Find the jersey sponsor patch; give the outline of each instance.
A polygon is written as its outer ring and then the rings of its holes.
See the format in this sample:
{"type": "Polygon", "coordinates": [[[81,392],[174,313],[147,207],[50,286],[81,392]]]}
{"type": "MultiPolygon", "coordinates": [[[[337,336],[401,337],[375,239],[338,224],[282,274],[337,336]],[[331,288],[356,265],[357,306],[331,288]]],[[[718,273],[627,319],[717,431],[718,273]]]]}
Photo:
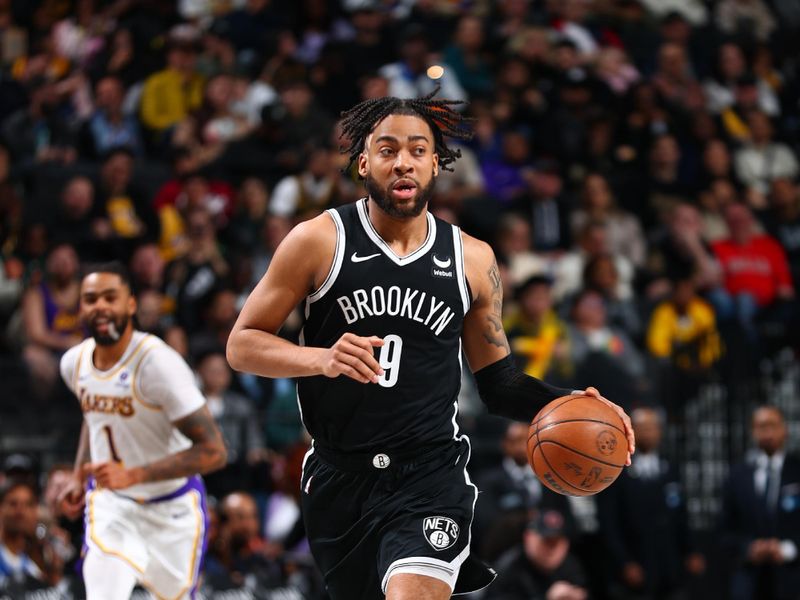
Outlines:
{"type": "Polygon", "coordinates": [[[425,538],[432,547],[437,551],[441,551],[451,547],[456,543],[460,532],[459,526],[451,518],[440,516],[431,516],[423,519],[423,531],[425,538]]]}
{"type": "Polygon", "coordinates": [[[431,269],[431,273],[435,277],[447,279],[453,279],[455,275],[452,269],[452,258],[449,256],[442,257],[432,253],[432,259],[433,265],[431,269]]]}

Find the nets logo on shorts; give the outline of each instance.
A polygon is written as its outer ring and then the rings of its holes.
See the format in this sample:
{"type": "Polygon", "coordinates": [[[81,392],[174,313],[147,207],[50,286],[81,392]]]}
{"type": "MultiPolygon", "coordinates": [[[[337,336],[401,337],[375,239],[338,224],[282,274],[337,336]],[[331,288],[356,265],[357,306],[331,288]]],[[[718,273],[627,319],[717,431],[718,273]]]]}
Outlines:
{"type": "Polygon", "coordinates": [[[438,551],[444,550],[454,545],[458,538],[460,530],[458,525],[450,518],[438,516],[428,517],[423,520],[423,532],[426,539],[433,548],[438,551]]]}

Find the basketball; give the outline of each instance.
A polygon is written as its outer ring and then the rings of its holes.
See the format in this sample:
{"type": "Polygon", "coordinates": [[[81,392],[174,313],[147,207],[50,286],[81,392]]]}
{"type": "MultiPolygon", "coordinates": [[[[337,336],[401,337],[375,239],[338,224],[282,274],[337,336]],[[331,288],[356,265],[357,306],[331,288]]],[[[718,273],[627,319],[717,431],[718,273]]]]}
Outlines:
{"type": "Polygon", "coordinates": [[[622,420],[611,406],[591,396],[581,395],[572,395],[559,398],[546,405],[536,416],[530,425],[527,446],[529,463],[540,481],[551,490],[563,495],[580,496],[593,495],[605,489],[615,481],[624,467],[627,455],[627,440],[622,420]]]}

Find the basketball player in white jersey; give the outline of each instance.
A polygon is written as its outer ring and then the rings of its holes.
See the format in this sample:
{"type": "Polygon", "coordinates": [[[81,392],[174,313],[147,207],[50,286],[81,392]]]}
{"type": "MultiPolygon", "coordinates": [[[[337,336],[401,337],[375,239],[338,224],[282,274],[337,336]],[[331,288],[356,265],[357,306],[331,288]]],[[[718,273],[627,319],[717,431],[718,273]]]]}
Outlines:
{"type": "Polygon", "coordinates": [[[199,475],[218,469],[226,463],[226,452],[222,437],[188,366],[175,351],[155,336],[134,330],[132,318],[137,308],[126,271],[121,264],[113,263],[96,267],[82,279],[80,299],[80,317],[92,336],[66,352],[61,361],[61,376],[79,400],[84,419],[73,477],[61,494],[63,513],[75,519],[85,509],[85,534],[83,574],[88,600],[127,600],[138,582],[159,599],[193,598],[205,548],[208,525],[203,484],[199,475]]]}

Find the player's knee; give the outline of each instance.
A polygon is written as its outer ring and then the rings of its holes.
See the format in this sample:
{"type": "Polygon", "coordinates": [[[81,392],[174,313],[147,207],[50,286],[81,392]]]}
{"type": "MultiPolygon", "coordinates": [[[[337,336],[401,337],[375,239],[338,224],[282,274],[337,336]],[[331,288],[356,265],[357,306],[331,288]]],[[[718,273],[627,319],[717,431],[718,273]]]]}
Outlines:
{"type": "Polygon", "coordinates": [[[448,600],[451,596],[451,589],[448,584],[436,578],[423,575],[408,573],[399,573],[390,577],[387,585],[386,600],[448,600]]]}

